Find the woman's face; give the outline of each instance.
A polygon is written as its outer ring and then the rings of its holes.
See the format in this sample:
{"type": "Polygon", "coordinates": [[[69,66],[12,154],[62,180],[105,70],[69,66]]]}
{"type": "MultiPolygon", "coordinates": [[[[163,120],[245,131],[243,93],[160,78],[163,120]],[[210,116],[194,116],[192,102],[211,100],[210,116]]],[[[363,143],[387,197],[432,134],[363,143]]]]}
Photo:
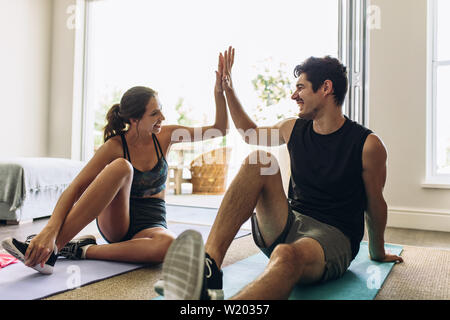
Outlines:
{"type": "Polygon", "coordinates": [[[133,123],[138,126],[138,131],[142,130],[146,131],[150,134],[153,133],[158,134],[161,130],[161,122],[166,119],[162,113],[162,107],[159,100],[158,95],[150,99],[146,107],[146,111],[140,120],[132,120],[132,124],[133,123]]]}

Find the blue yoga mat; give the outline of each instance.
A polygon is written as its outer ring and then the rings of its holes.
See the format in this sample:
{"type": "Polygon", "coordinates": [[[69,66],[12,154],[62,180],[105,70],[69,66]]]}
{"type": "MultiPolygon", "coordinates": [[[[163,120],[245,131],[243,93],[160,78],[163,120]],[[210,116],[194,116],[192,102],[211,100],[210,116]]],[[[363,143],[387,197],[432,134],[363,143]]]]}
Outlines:
{"type": "MultiPolygon", "coordinates": [[[[359,253],[352,262],[349,268],[341,278],[324,283],[305,286],[296,286],[290,295],[289,300],[370,300],[374,299],[395,263],[380,263],[369,259],[367,242],[361,242],[359,253]]],[[[229,299],[236,294],[248,284],[257,278],[264,270],[269,260],[262,252],[223,268],[223,279],[225,299],[229,299]]],[[[385,249],[394,254],[399,255],[402,251],[402,246],[389,244],[385,244],[385,249]]],[[[163,297],[158,297],[154,299],[159,301],[163,297]]]]}
{"type": "MultiPolygon", "coordinates": [[[[367,242],[362,242],[360,246],[360,251],[353,261],[344,276],[338,279],[321,284],[317,284],[306,286],[296,286],[289,297],[290,300],[373,300],[393,267],[394,263],[381,263],[370,260],[368,254],[368,247],[367,242]]],[[[250,257],[240,261],[223,269],[224,275],[223,281],[225,298],[228,299],[237,293],[244,287],[259,276],[265,268],[268,262],[268,258],[263,253],[259,253],[250,257]]],[[[393,254],[399,255],[402,251],[402,247],[397,245],[386,244],[385,248],[393,254]]]]}

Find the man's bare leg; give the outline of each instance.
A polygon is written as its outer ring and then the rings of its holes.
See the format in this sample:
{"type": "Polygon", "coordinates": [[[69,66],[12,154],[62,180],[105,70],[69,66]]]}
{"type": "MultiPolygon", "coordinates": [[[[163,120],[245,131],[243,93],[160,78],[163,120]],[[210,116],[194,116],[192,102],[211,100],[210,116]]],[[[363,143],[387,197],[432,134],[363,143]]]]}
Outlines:
{"type": "Polygon", "coordinates": [[[231,298],[237,300],[264,300],[287,299],[296,284],[307,284],[319,281],[323,275],[325,264],[324,252],[321,246],[316,240],[309,238],[303,238],[291,244],[280,244],[274,250],[270,258],[268,265],[262,274],[254,281],[248,285],[240,292],[231,298]]]}
{"type": "Polygon", "coordinates": [[[282,184],[280,172],[277,168],[273,174],[264,174],[264,168],[268,169],[267,159],[270,159],[272,166],[275,164],[278,169],[278,162],[274,156],[262,151],[257,151],[250,154],[246,159],[242,165],[239,172],[236,176],[225,194],[205,246],[205,250],[215,261],[219,269],[222,264],[225,254],[238,231],[244,222],[250,218],[256,208],[257,217],[260,224],[265,241],[269,244],[273,242],[282,231],[287,220],[288,208],[287,199],[282,184]]]}

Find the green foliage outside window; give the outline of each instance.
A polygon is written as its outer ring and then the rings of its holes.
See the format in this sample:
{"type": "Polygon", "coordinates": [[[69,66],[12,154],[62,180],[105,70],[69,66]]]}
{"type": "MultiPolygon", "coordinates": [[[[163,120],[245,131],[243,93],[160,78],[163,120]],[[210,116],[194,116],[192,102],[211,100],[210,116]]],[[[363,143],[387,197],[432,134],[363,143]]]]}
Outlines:
{"type": "Polygon", "coordinates": [[[277,120],[285,119],[287,115],[281,110],[267,110],[267,108],[276,108],[276,105],[285,99],[289,99],[291,92],[292,84],[286,70],[286,63],[279,63],[279,67],[274,69],[269,67],[268,64],[272,62],[272,59],[266,59],[264,62],[265,66],[261,67],[256,76],[252,81],[253,86],[261,103],[256,106],[256,109],[253,115],[256,121],[267,120],[267,111],[274,111],[277,120]]]}

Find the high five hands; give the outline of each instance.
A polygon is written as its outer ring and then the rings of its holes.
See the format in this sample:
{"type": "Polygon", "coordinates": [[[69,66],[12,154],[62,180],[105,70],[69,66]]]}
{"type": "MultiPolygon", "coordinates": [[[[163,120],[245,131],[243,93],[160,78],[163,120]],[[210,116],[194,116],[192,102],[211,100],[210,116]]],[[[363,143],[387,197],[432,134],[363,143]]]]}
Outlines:
{"type": "Polygon", "coordinates": [[[230,46],[223,54],[221,53],[219,54],[218,71],[216,71],[216,79],[215,92],[222,93],[223,91],[232,90],[231,70],[234,63],[234,59],[235,49],[230,46]]]}

